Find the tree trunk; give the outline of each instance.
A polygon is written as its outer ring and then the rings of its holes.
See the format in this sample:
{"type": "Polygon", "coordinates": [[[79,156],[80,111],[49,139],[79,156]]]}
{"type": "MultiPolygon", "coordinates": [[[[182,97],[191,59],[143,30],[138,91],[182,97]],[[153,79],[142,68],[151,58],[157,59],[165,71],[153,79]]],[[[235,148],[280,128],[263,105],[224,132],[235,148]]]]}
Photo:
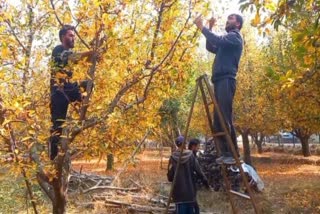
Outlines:
{"type": "Polygon", "coordinates": [[[278,146],[282,145],[281,144],[280,136],[277,136],[278,146]]]}
{"type": "Polygon", "coordinates": [[[247,164],[252,165],[251,157],[250,146],[249,137],[248,139],[249,134],[249,130],[241,130],[241,133],[240,131],[242,138],[243,142],[243,146],[244,162],[247,164]]]}
{"type": "Polygon", "coordinates": [[[257,146],[257,150],[259,154],[262,154],[263,152],[262,145],[264,137],[264,135],[260,133],[257,133],[254,138],[255,142],[255,143],[257,146]]]}
{"type": "Polygon", "coordinates": [[[108,155],[107,153],[107,166],[106,170],[112,170],[113,169],[114,159],[113,154],[109,153],[108,155]]]}
{"type": "Polygon", "coordinates": [[[55,162],[56,176],[53,180],[52,182],[52,186],[54,197],[52,201],[53,209],[53,214],[65,214],[66,212],[67,199],[67,195],[69,180],[69,176],[71,167],[71,163],[70,154],[68,150],[68,146],[70,143],[70,139],[64,138],[60,138],[61,146],[60,155],[57,156],[54,161],[55,162]]]}
{"type": "Polygon", "coordinates": [[[306,157],[311,156],[311,155],[309,147],[309,143],[308,141],[311,135],[310,130],[301,128],[296,128],[293,133],[298,137],[301,142],[302,148],[302,153],[304,157],[306,157]]]}
{"type": "Polygon", "coordinates": [[[67,205],[66,198],[66,193],[65,188],[62,183],[66,183],[63,181],[64,175],[63,177],[61,173],[61,176],[57,176],[57,177],[53,179],[52,184],[54,194],[54,198],[52,201],[52,210],[53,214],[64,214],[66,210],[66,203],[67,205]]]}
{"type": "Polygon", "coordinates": [[[304,157],[308,157],[311,156],[309,145],[308,138],[299,138],[301,142],[302,148],[302,153],[304,157]]]}
{"type": "Polygon", "coordinates": [[[161,140],[160,151],[160,168],[163,169],[164,169],[163,166],[163,140],[161,137],[160,142],[161,140]]]}
{"type": "Polygon", "coordinates": [[[53,208],[52,212],[54,213],[52,214],[65,214],[66,208],[66,199],[64,195],[61,194],[57,193],[59,194],[55,194],[56,200],[56,201],[52,203],[53,208]]]}
{"type": "Polygon", "coordinates": [[[257,148],[258,149],[257,152],[258,150],[258,154],[262,154],[263,152],[262,146],[262,142],[260,141],[259,141],[255,144],[257,144],[257,148]]]}

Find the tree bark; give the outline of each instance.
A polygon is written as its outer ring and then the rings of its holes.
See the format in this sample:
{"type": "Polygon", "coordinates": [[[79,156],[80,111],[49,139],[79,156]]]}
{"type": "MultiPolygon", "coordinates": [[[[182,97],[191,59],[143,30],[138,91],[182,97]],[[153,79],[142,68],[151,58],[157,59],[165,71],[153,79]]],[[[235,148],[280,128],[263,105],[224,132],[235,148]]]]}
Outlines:
{"type": "Polygon", "coordinates": [[[309,145],[308,138],[304,137],[306,138],[299,138],[301,142],[302,148],[302,153],[304,157],[308,157],[311,156],[309,145]]]}
{"type": "Polygon", "coordinates": [[[258,154],[262,154],[263,152],[262,146],[262,142],[257,142],[257,147],[258,151],[257,149],[258,153],[258,154]]]}
{"type": "Polygon", "coordinates": [[[301,142],[302,148],[302,153],[304,157],[308,157],[311,156],[309,145],[309,143],[308,141],[311,135],[309,130],[301,128],[296,128],[298,129],[295,129],[293,133],[298,137],[301,142]]]}
{"type": "Polygon", "coordinates": [[[62,196],[62,195],[58,193],[59,194],[55,194],[55,200],[52,204],[53,208],[52,212],[54,213],[52,214],[64,214],[66,209],[66,200],[65,196],[62,196]]]}
{"type": "Polygon", "coordinates": [[[113,154],[109,153],[108,155],[107,153],[107,166],[106,170],[112,170],[113,169],[114,159],[113,154]]]}
{"type": "Polygon", "coordinates": [[[249,134],[249,130],[247,129],[243,130],[240,131],[242,138],[243,142],[243,146],[244,162],[247,164],[252,165],[251,157],[250,146],[249,137],[248,139],[249,134]]]}
{"type": "Polygon", "coordinates": [[[257,146],[257,150],[259,154],[263,153],[262,145],[263,141],[264,135],[260,133],[256,133],[252,135],[253,138],[255,143],[257,146]]]}

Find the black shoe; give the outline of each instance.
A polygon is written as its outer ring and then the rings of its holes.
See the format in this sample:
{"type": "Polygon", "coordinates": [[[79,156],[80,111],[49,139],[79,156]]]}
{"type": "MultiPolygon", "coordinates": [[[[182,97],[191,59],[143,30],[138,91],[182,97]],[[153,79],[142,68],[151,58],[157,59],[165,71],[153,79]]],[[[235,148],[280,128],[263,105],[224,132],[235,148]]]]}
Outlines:
{"type": "Polygon", "coordinates": [[[220,157],[216,159],[216,163],[219,164],[223,164],[223,161],[226,157],[222,155],[221,157],[220,155],[220,157]]]}
{"type": "Polygon", "coordinates": [[[236,163],[235,159],[232,157],[226,157],[223,159],[223,163],[228,165],[232,165],[236,163]]]}

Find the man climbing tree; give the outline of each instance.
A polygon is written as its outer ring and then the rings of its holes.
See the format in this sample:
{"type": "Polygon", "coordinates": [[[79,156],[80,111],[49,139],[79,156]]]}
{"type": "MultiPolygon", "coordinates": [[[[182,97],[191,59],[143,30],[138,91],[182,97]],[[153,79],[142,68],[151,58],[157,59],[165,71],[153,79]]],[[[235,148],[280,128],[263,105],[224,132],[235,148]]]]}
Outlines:
{"type": "Polygon", "coordinates": [[[76,102],[81,102],[83,97],[81,93],[80,87],[86,90],[87,82],[88,81],[84,81],[79,84],[76,82],[72,82],[72,75],[73,73],[71,68],[72,64],[82,59],[87,58],[89,61],[94,52],[92,51],[85,52],[79,53],[75,53],[70,49],[74,48],[75,36],[74,27],[70,25],[64,25],[59,32],[59,37],[61,44],[55,47],[52,53],[50,89],[51,99],[50,109],[51,115],[51,120],[53,124],[51,130],[51,134],[49,144],[49,151],[50,159],[53,160],[57,156],[58,152],[58,146],[61,134],[62,134],[62,126],[65,120],[69,104],[76,102]]]}
{"type": "MultiPolygon", "coordinates": [[[[238,154],[239,154],[236,139],[236,135],[233,123],[233,113],[232,109],[236,86],[236,76],[243,47],[243,41],[240,32],[243,22],[243,18],[237,14],[230,14],[225,27],[227,34],[222,36],[217,35],[211,31],[216,21],[213,17],[209,22],[209,28],[204,27],[201,16],[197,17],[194,22],[206,38],[206,47],[209,52],[216,54],[213,66],[213,71],[212,80],[214,88],[215,97],[220,108],[223,116],[229,129],[233,143],[238,154]]],[[[227,143],[226,138],[222,136],[218,138],[218,142],[221,152],[221,157],[217,158],[217,163],[234,164],[236,160],[232,157],[232,153],[227,143]]],[[[223,132],[222,124],[220,124],[217,112],[215,107],[214,114],[214,130],[217,132],[223,132]]]]}

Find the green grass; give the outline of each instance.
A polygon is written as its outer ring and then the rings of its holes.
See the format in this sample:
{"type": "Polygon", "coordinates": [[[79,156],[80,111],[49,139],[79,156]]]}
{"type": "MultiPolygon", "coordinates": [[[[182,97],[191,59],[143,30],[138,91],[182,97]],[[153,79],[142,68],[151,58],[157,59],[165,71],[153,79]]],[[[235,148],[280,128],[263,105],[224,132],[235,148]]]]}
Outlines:
{"type": "MultiPolygon", "coordinates": [[[[15,177],[7,168],[0,168],[0,214],[23,213],[33,213],[33,209],[30,201],[28,197],[27,191],[25,186],[25,182],[22,176],[15,177]]],[[[37,210],[41,213],[48,213],[48,209],[47,205],[50,205],[50,202],[45,199],[46,198],[36,184],[32,185],[33,193],[37,203],[37,210]]]]}

